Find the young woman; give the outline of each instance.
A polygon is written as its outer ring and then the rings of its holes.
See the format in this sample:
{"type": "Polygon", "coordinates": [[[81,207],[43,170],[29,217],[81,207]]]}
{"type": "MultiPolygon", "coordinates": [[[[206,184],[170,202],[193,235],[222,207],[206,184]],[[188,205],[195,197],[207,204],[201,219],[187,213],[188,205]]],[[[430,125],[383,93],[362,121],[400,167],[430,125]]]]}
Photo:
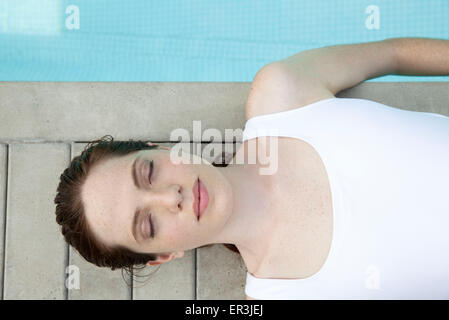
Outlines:
{"type": "Polygon", "coordinates": [[[246,121],[242,144],[234,158],[247,159],[251,154],[250,142],[256,142],[257,154],[266,153],[275,144],[276,171],[270,175],[260,173],[264,165],[257,156],[256,163],[233,163],[222,167],[208,164],[175,164],[170,158],[170,150],[139,141],[122,142],[103,140],[92,142],[62,174],[56,198],[56,219],[66,240],[87,260],[102,267],[131,269],[136,266],[161,264],[183,256],[184,251],[220,242],[240,253],[248,270],[245,291],[248,299],[422,299],[449,298],[449,202],[446,197],[449,186],[449,117],[440,114],[402,110],[364,99],[336,98],[334,94],[368,79],[388,74],[449,75],[449,41],[435,39],[397,38],[374,42],[326,47],[305,51],[267,65],[259,71],[254,79],[246,106],[246,121]]]}

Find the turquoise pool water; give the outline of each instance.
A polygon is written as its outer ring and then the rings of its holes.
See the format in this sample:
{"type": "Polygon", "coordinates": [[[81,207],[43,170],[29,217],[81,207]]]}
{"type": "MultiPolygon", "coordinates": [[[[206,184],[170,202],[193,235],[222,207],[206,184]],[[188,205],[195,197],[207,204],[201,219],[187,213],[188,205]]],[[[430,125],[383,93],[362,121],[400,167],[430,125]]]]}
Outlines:
{"type": "MultiPolygon", "coordinates": [[[[330,45],[375,41],[393,37],[423,37],[449,39],[449,0],[443,0],[339,0],[304,1],[300,0],[165,0],[156,1],[135,0],[0,0],[0,81],[252,81],[255,74],[266,63],[283,58],[304,50],[330,45]]],[[[448,81],[449,77],[394,76],[390,75],[368,81],[448,81]]]]}

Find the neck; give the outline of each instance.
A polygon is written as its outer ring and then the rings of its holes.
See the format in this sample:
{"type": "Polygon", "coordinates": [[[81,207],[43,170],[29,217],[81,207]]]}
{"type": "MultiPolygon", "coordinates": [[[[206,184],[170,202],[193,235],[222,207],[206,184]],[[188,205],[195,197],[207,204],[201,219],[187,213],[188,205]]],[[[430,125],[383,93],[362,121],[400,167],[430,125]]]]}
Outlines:
{"type": "Polygon", "coordinates": [[[274,221],[269,209],[270,199],[270,177],[266,175],[260,175],[259,170],[259,166],[254,164],[231,164],[226,167],[220,167],[224,176],[228,179],[232,187],[233,193],[233,210],[222,231],[214,240],[213,243],[228,243],[233,244],[238,248],[247,267],[258,265],[263,257],[266,251],[271,232],[274,228],[274,221]]]}

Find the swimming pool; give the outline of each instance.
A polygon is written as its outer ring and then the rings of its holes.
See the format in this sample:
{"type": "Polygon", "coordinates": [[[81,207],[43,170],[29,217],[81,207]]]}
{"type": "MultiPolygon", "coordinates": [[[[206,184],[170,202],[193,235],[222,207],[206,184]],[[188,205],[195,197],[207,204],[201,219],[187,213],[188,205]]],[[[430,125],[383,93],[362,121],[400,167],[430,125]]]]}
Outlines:
{"type": "MultiPolygon", "coordinates": [[[[374,1],[352,0],[289,1],[257,0],[168,0],[161,1],[133,0],[125,1],[117,0],[0,0],[0,81],[229,81],[244,82],[251,81],[258,70],[265,64],[308,49],[331,45],[375,41],[393,37],[423,37],[449,39],[449,1],[445,0],[378,0],[374,1]]],[[[429,77],[388,75],[368,81],[449,81],[447,76],[429,77]]]]}

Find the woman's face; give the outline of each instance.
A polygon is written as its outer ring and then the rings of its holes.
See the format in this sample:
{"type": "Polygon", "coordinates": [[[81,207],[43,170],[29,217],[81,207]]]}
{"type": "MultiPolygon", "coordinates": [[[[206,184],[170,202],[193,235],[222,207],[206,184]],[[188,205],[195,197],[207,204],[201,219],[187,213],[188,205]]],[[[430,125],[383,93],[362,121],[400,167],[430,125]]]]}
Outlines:
{"type": "Polygon", "coordinates": [[[108,246],[122,245],[135,252],[146,253],[168,253],[189,250],[210,243],[214,236],[222,229],[232,212],[233,195],[231,186],[226,178],[218,168],[206,163],[196,164],[174,164],[170,158],[170,151],[159,149],[143,150],[124,156],[108,160],[92,168],[82,188],[82,197],[88,223],[95,236],[104,244],[108,246]],[[208,206],[199,221],[193,207],[194,196],[192,189],[198,177],[206,186],[209,196],[208,206]],[[132,170],[134,161],[137,187],[134,182],[132,170]],[[153,170],[149,179],[151,161],[153,161],[153,170]],[[154,231],[154,238],[148,236],[154,231]],[[136,210],[138,213],[135,220],[136,210]]]}

